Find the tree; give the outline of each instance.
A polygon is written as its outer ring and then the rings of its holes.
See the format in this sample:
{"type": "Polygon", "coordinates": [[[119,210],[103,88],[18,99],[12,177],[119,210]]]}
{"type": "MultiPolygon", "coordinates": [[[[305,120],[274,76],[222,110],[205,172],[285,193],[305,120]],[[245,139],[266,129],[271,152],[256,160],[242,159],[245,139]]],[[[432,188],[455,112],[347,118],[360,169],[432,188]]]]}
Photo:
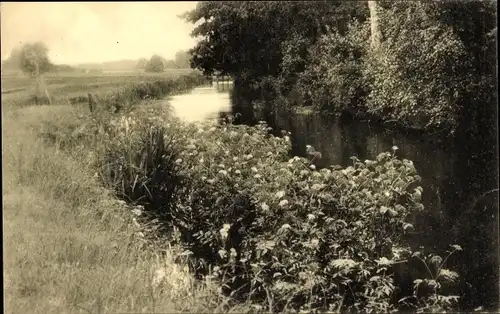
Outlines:
{"type": "Polygon", "coordinates": [[[157,55],[153,55],[147,64],[146,63],[145,70],[147,72],[163,72],[164,70],[164,61],[162,57],[157,55]]]}
{"type": "Polygon", "coordinates": [[[375,48],[379,45],[380,41],[380,35],[378,18],[377,5],[376,1],[368,1],[368,5],[370,13],[371,36],[371,43],[373,48],[375,48]]]}
{"type": "Polygon", "coordinates": [[[42,74],[48,72],[54,68],[48,57],[48,47],[42,42],[37,42],[33,43],[27,43],[22,46],[18,54],[16,53],[17,58],[19,58],[20,69],[25,73],[30,75],[36,79],[36,102],[37,101],[42,90],[50,104],[51,102],[52,104],[50,96],[45,84],[42,74]]]}
{"type": "Polygon", "coordinates": [[[308,53],[307,48],[313,44],[319,37],[330,29],[340,29],[343,33],[346,29],[347,21],[367,15],[367,9],[355,2],[313,2],[305,1],[283,2],[261,2],[257,1],[239,2],[225,1],[213,2],[203,1],[198,3],[197,8],[184,14],[184,19],[194,24],[198,24],[192,33],[193,37],[200,37],[200,42],[189,52],[192,56],[191,66],[200,70],[209,75],[216,72],[245,80],[258,82],[262,78],[266,76],[283,76],[289,81],[293,82],[297,73],[304,69],[308,53]]]}
{"type": "Polygon", "coordinates": [[[146,66],[148,62],[149,61],[145,58],[140,58],[137,63],[136,65],[136,69],[138,70],[142,70],[145,69],[146,66]]]}
{"type": "Polygon", "coordinates": [[[191,57],[189,53],[187,51],[181,50],[182,51],[178,51],[175,55],[175,64],[177,68],[190,68],[190,61],[191,57]]]}
{"type": "Polygon", "coordinates": [[[21,70],[25,73],[36,77],[37,75],[45,73],[51,70],[53,66],[48,57],[48,47],[42,42],[36,42],[34,43],[28,43],[22,46],[19,53],[18,58],[20,58],[19,62],[21,70]]]}

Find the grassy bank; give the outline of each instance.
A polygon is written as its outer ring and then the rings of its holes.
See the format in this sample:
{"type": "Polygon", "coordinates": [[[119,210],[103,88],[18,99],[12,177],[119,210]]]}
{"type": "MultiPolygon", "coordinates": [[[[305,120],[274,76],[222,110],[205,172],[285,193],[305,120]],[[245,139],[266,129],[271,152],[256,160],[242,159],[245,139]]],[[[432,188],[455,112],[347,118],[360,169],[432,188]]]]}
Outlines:
{"type": "Polygon", "coordinates": [[[2,115],[3,137],[3,189],[5,308],[7,313],[56,313],[171,312],[175,311],[200,312],[216,308],[223,302],[217,295],[217,291],[204,283],[196,284],[183,263],[173,263],[177,250],[147,246],[134,221],[129,207],[118,202],[109,191],[105,190],[94,176],[85,155],[69,154],[41,142],[38,135],[43,123],[49,121],[60,124],[81,114],[77,109],[65,106],[43,106],[4,111],[2,115]],[[162,278],[162,284],[156,284],[162,278]]]}

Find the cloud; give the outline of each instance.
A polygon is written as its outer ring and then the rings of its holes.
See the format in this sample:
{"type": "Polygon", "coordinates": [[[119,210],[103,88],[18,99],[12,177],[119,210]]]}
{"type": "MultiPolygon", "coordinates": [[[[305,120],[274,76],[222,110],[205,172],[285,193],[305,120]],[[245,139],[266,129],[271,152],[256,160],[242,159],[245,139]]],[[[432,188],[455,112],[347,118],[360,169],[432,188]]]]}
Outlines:
{"type": "Polygon", "coordinates": [[[50,57],[54,62],[63,63],[94,62],[149,57],[153,54],[159,54],[167,58],[172,58],[178,50],[191,48],[196,41],[189,36],[192,26],[179,19],[177,15],[196,7],[196,2],[130,2],[114,3],[108,2],[94,3],[90,2],[86,3],[71,2],[67,3],[49,2],[45,3],[1,3],[2,49],[2,60],[6,57],[14,47],[20,43],[40,40],[45,42],[50,50],[50,57]]]}

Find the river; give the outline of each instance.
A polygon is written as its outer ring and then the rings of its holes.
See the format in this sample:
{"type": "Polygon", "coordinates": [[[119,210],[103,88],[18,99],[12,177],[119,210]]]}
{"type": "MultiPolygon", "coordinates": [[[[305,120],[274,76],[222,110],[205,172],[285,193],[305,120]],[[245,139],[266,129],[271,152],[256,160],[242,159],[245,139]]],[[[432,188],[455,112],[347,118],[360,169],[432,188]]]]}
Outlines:
{"type": "Polygon", "coordinates": [[[252,124],[264,119],[275,131],[286,130],[292,133],[292,155],[305,156],[306,145],[312,146],[323,155],[315,164],[319,167],[334,165],[347,166],[353,164],[349,157],[356,156],[361,160],[373,159],[381,152],[390,151],[393,146],[398,146],[397,155],[413,161],[422,180],[424,211],[415,218],[416,233],[414,239],[419,246],[423,246],[426,252],[442,252],[452,244],[459,244],[464,250],[448,260],[448,267],[456,269],[462,277],[460,287],[463,309],[470,309],[480,306],[492,310],[498,310],[499,290],[498,192],[487,192],[498,188],[497,138],[493,127],[497,122],[484,123],[484,119],[492,118],[487,112],[483,117],[474,117],[474,127],[468,120],[463,123],[468,126],[459,130],[453,138],[440,138],[409,134],[399,131],[393,131],[365,122],[327,118],[319,114],[292,114],[285,112],[258,114],[248,105],[250,101],[219,92],[210,87],[196,89],[190,93],[173,97],[170,102],[178,116],[190,121],[219,118],[232,113],[240,113],[237,123],[252,124]]]}

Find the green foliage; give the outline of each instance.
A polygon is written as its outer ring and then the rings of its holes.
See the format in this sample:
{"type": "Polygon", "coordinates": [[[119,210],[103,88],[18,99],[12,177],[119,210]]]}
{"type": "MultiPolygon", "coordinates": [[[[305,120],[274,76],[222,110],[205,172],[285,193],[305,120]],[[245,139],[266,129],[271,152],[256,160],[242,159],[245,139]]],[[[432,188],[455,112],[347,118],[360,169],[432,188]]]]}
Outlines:
{"type": "Polygon", "coordinates": [[[145,71],[148,72],[163,72],[164,70],[164,62],[162,57],[157,55],[155,55],[151,57],[151,58],[145,66],[145,71]]]}

